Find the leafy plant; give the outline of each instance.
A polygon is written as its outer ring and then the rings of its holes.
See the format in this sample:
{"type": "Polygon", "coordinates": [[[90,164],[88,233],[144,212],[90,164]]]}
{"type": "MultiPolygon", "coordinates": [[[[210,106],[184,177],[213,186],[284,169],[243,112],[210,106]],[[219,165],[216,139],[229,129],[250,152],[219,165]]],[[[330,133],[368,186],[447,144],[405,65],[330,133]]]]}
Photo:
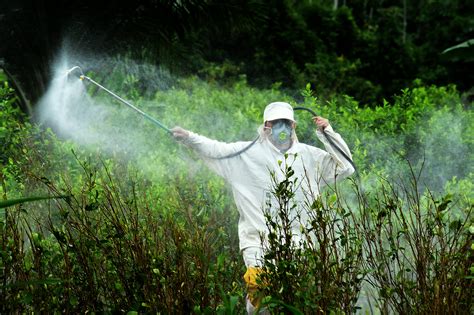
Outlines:
{"type": "Polygon", "coordinates": [[[0,209],[5,208],[19,204],[26,203],[24,202],[29,202],[41,200],[54,199],[61,198],[65,198],[68,196],[38,196],[36,197],[27,197],[16,199],[0,201],[0,209]]]}
{"type": "Polygon", "coordinates": [[[413,173],[409,181],[396,184],[385,181],[368,204],[361,203],[361,219],[357,228],[364,237],[364,264],[369,272],[367,279],[379,292],[379,301],[383,312],[423,314],[429,313],[434,314],[459,313],[472,311],[472,270],[473,251],[471,247],[473,239],[470,229],[473,223],[473,204],[455,200],[453,196],[448,194],[437,198],[427,189],[422,195],[419,191],[417,174],[413,173]]]}
{"type": "Polygon", "coordinates": [[[265,253],[263,262],[264,270],[259,279],[261,292],[265,297],[262,304],[274,313],[289,311],[293,313],[332,312],[352,313],[357,309],[356,305],[364,275],[362,250],[363,236],[356,228],[358,221],[350,209],[341,202],[337,190],[320,196],[308,191],[305,204],[302,210],[294,201],[296,190],[305,179],[295,178],[292,163],[287,159],[282,164],[283,180],[279,180],[273,174],[273,193],[277,204],[274,205],[276,213],[266,211],[265,215],[268,232],[268,237],[264,239],[265,253]],[[298,226],[304,238],[295,238],[295,226],[298,226]]]}

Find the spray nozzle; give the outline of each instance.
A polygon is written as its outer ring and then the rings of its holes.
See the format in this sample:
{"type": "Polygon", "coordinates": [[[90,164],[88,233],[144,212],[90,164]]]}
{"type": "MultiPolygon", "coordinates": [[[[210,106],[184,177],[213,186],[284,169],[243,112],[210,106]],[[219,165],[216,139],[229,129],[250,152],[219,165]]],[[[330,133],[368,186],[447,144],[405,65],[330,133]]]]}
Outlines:
{"type": "Polygon", "coordinates": [[[82,70],[79,66],[74,66],[66,72],[68,79],[72,76],[75,75],[79,77],[79,79],[83,80],[85,76],[82,70]]]}

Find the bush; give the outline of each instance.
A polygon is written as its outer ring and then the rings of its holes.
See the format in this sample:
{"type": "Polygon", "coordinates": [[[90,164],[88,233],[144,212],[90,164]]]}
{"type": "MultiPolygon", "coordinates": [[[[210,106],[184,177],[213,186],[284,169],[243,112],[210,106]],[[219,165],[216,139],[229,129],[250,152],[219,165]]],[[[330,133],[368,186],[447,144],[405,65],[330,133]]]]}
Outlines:
{"type": "Polygon", "coordinates": [[[357,203],[347,201],[344,195],[336,189],[332,195],[327,193],[322,196],[308,196],[307,210],[310,218],[309,222],[300,222],[302,232],[307,237],[296,244],[291,226],[300,218],[291,213],[297,210],[292,202],[300,179],[294,178],[290,162],[282,170],[286,177],[281,181],[274,179],[273,193],[277,202],[277,213],[266,213],[266,221],[269,232],[263,263],[263,271],[258,280],[264,306],[272,313],[291,312],[304,314],[316,312],[353,313],[360,307],[362,288],[368,291],[370,298],[383,313],[445,314],[472,311],[472,293],[469,289],[473,275],[473,208],[472,200],[458,198],[452,195],[436,195],[427,189],[423,194],[417,185],[417,176],[413,171],[411,180],[394,184],[380,177],[381,185],[369,194],[362,191],[358,185],[354,186],[357,197],[357,203]],[[371,295],[371,287],[377,289],[371,295]]]}
{"type": "Polygon", "coordinates": [[[398,185],[385,181],[368,202],[361,203],[360,213],[361,217],[357,227],[364,239],[364,261],[368,274],[366,280],[378,290],[380,309],[385,313],[439,314],[472,312],[472,291],[468,289],[472,283],[473,272],[472,267],[473,251],[472,246],[473,204],[457,200],[450,194],[437,196],[428,190],[420,194],[416,176],[413,172],[410,180],[398,184],[398,185]]]}
{"type": "Polygon", "coordinates": [[[322,197],[312,194],[305,195],[306,203],[300,211],[308,212],[308,222],[302,221],[303,214],[297,211],[296,205],[292,202],[296,189],[304,179],[294,177],[291,161],[287,159],[282,170],[284,178],[281,182],[273,175],[273,192],[276,202],[276,213],[266,212],[265,217],[269,233],[265,243],[264,270],[260,277],[261,294],[265,296],[263,303],[273,314],[287,311],[307,313],[353,313],[358,309],[356,305],[364,276],[362,257],[362,234],[355,228],[358,223],[352,209],[343,204],[337,190],[325,193],[322,197]],[[296,244],[292,230],[295,224],[300,225],[303,238],[296,244]]]}
{"type": "Polygon", "coordinates": [[[235,309],[241,302],[243,292],[240,283],[243,265],[239,253],[233,250],[238,244],[235,222],[237,213],[220,181],[203,173],[192,180],[185,174],[174,173],[154,183],[148,179],[130,163],[121,159],[112,160],[105,152],[98,154],[59,140],[49,133],[21,123],[11,115],[6,121],[22,130],[8,130],[8,135],[19,141],[8,151],[11,168],[2,168],[6,175],[2,180],[3,194],[9,198],[37,193],[72,196],[66,200],[22,204],[6,209],[0,222],[2,239],[0,245],[1,288],[0,301],[2,313],[39,311],[94,312],[125,312],[129,311],[177,313],[203,312],[212,314],[217,310],[235,309]]]}

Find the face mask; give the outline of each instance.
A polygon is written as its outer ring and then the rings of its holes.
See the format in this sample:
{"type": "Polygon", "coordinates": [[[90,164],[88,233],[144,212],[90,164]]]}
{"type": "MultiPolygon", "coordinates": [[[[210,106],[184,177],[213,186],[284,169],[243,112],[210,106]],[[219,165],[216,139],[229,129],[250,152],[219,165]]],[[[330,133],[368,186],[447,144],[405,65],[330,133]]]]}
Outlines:
{"type": "Polygon", "coordinates": [[[275,122],[271,128],[271,132],[272,142],[280,148],[283,147],[288,146],[291,142],[292,128],[291,123],[292,122],[283,120],[278,120],[280,121],[275,122]]]}

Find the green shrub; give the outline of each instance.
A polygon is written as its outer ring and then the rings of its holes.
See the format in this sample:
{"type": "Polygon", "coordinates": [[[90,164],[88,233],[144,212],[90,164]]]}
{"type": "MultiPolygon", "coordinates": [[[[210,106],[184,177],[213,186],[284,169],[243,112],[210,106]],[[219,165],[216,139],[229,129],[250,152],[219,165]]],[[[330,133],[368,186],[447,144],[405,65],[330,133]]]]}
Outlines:
{"type": "Polygon", "coordinates": [[[357,228],[364,237],[364,264],[368,271],[366,280],[378,290],[378,301],[380,310],[384,313],[442,314],[472,312],[472,292],[468,289],[472,284],[472,261],[474,253],[472,246],[473,205],[472,200],[467,202],[452,195],[437,195],[428,190],[420,194],[416,174],[412,173],[411,178],[398,184],[384,181],[382,185],[366,203],[361,203],[359,211],[361,216],[357,228]]]}
{"type": "MultiPolygon", "coordinates": [[[[95,153],[55,138],[48,132],[10,118],[6,121],[22,130],[9,130],[7,134],[18,140],[15,147],[9,150],[11,167],[19,175],[1,179],[7,197],[27,195],[34,190],[46,194],[66,194],[73,197],[63,201],[36,202],[8,208],[0,221],[1,235],[1,312],[63,311],[70,312],[125,312],[131,310],[143,312],[188,313],[194,310],[208,313],[238,306],[243,295],[241,283],[243,263],[239,254],[234,250],[238,245],[236,229],[237,213],[221,182],[201,171],[192,181],[184,172],[158,176],[144,176],[144,170],[121,158],[112,159],[110,153],[95,153]]],[[[5,174],[13,174],[10,169],[3,168],[5,174]]]]}
{"type": "Polygon", "coordinates": [[[273,175],[273,194],[277,203],[275,213],[265,212],[266,223],[269,233],[267,238],[263,265],[264,271],[259,278],[261,292],[264,296],[263,305],[273,313],[278,313],[298,310],[301,314],[318,313],[355,313],[364,275],[362,249],[363,237],[356,227],[358,223],[355,209],[350,208],[342,202],[342,198],[337,191],[328,191],[321,196],[309,194],[305,196],[306,201],[304,207],[298,210],[293,201],[297,187],[307,179],[294,177],[291,161],[287,159],[282,170],[285,177],[281,182],[273,175]],[[299,224],[303,238],[295,245],[293,226],[299,224]],[[307,211],[309,220],[303,223],[301,213],[293,214],[297,211],[307,211]]]}

